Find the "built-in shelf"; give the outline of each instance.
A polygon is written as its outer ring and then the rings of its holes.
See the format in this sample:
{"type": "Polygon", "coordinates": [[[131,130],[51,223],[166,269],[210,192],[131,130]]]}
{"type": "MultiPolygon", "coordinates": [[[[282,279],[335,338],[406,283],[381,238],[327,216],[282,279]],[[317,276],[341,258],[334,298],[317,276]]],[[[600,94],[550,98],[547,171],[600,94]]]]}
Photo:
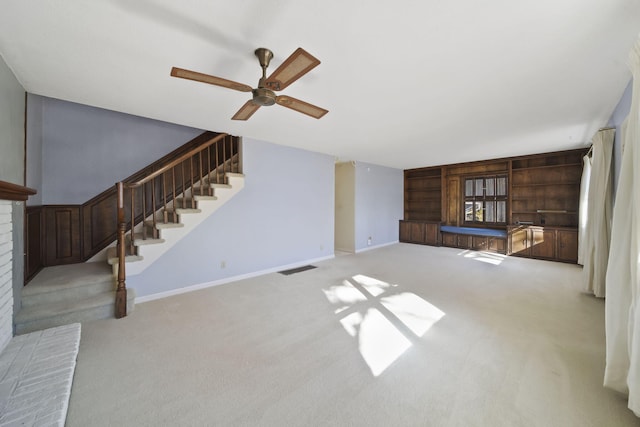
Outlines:
{"type": "Polygon", "coordinates": [[[538,166],[520,167],[513,167],[512,170],[513,172],[517,172],[525,170],[546,169],[556,168],[561,167],[570,167],[577,166],[582,167],[582,163],[565,163],[567,164],[557,165],[542,165],[538,166]]]}
{"type": "Polygon", "coordinates": [[[555,186],[562,185],[565,186],[573,186],[578,185],[579,187],[580,183],[578,182],[552,182],[554,183],[548,182],[550,183],[539,183],[517,184],[512,184],[512,187],[534,187],[555,186]]]}
{"type": "Polygon", "coordinates": [[[506,222],[511,224],[528,223],[537,227],[558,227],[576,230],[578,225],[579,193],[583,161],[587,149],[578,149],[559,152],[538,154],[508,158],[404,170],[404,219],[410,221],[439,221],[443,224],[456,226],[465,224],[464,185],[466,177],[486,177],[501,174],[507,175],[507,194],[506,222]]]}
{"type": "Polygon", "coordinates": [[[441,216],[442,192],[441,167],[414,170],[406,170],[404,173],[405,182],[404,191],[404,220],[430,220],[439,221],[441,216]]]}
{"type": "Polygon", "coordinates": [[[574,215],[578,213],[573,211],[559,210],[535,210],[533,211],[512,211],[513,214],[543,214],[564,215],[574,215]]]}

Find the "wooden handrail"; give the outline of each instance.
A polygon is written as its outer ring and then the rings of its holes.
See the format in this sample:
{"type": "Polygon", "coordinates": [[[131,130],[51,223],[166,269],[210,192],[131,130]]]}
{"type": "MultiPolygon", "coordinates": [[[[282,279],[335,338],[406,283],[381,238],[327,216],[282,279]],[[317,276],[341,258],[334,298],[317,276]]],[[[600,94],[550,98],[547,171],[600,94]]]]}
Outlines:
{"type": "Polygon", "coordinates": [[[117,198],[117,245],[118,265],[115,317],[120,318],[126,316],[127,300],[125,261],[128,252],[134,254],[136,250],[136,226],[141,224],[142,240],[147,240],[147,228],[151,226],[153,240],[158,238],[157,222],[169,223],[169,212],[172,212],[172,222],[177,222],[178,209],[196,208],[195,196],[213,196],[213,183],[218,183],[220,178],[224,178],[227,172],[239,172],[234,160],[239,154],[238,139],[227,134],[220,134],[188,151],[156,170],[150,171],[143,176],[138,175],[116,184],[117,198]],[[200,183],[200,194],[195,194],[193,184],[200,183]],[[164,210],[161,220],[157,218],[158,210],[164,210]],[[127,230],[130,231],[129,244],[127,248],[126,237],[127,230]],[[190,206],[187,206],[187,194],[190,194],[190,206]],[[130,197],[126,198],[125,191],[130,191],[130,197]],[[124,205],[128,198],[129,206],[124,205]],[[203,155],[207,157],[203,163],[203,155]]]}
{"type": "Polygon", "coordinates": [[[166,172],[184,161],[192,157],[196,154],[200,152],[224,138],[229,135],[223,132],[200,146],[193,149],[166,165],[154,172],[137,181],[125,183],[126,187],[131,188],[140,186],[147,182],[148,182],[166,172]]]}

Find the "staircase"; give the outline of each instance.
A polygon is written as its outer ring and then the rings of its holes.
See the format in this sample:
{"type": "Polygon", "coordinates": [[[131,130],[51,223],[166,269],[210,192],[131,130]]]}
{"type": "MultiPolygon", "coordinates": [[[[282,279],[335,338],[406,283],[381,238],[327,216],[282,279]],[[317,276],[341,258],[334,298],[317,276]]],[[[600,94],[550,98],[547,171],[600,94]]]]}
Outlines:
{"type": "MultiPolygon", "coordinates": [[[[115,281],[111,269],[106,263],[95,262],[91,263],[71,264],[44,268],[22,291],[22,308],[15,317],[15,333],[19,335],[56,326],[86,321],[113,317],[115,296],[115,281]]],[[[132,288],[128,294],[127,309],[134,310],[135,292],[132,288]]]]}
{"type": "MultiPolygon", "coordinates": [[[[155,214],[159,218],[154,222],[149,218],[142,224],[135,228],[133,243],[135,250],[128,252],[125,259],[127,275],[135,275],[141,273],[174,245],[234,196],[244,187],[244,175],[237,173],[225,173],[227,184],[217,183],[209,183],[206,178],[186,191],[183,197],[179,197],[165,209],[158,210],[155,214]],[[175,213],[178,218],[177,222],[164,221],[175,213]],[[147,227],[147,236],[157,235],[157,238],[151,237],[144,238],[143,227],[147,227]],[[200,185],[204,185],[205,191],[200,191],[200,185]],[[197,193],[207,193],[207,195],[201,195],[197,193]],[[154,233],[153,228],[158,232],[154,233]]],[[[118,257],[115,244],[107,250],[107,261],[113,268],[113,276],[117,276],[118,257]]],[[[130,232],[127,236],[127,247],[131,247],[131,235],[130,232]]]]}
{"type": "MultiPolygon", "coordinates": [[[[34,331],[67,324],[114,317],[116,310],[116,291],[119,263],[115,241],[105,250],[107,262],[104,262],[104,256],[97,256],[101,261],[45,267],[22,291],[22,307],[15,317],[15,334],[23,334],[34,331]]],[[[174,192],[172,199],[164,203],[149,214],[140,223],[133,226],[133,235],[130,230],[126,236],[125,270],[127,275],[139,274],[164,254],[183,237],[187,235],[244,187],[244,175],[237,172],[218,172],[227,170],[239,171],[237,151],[226,160],[222,160],[218,167],[190,180],[190,184],[178,193],[174,192]]],[[[127,293],[126,311],[131,314],[135,305],[135,289],[128,288],[127,293]]]]}

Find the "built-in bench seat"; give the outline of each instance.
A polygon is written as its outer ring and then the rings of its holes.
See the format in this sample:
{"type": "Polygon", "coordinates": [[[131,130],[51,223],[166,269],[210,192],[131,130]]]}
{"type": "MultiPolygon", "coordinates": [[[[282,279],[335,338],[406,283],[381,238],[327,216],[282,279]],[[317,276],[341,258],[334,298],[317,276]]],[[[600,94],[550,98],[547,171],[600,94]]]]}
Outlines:
{"type": "Polygon", "coordinates": [[[469,227],[448,226],[444,225],[440,227],[441,232],[446,233],[451,233],[467,235],[478,236],[483,236],[504,238],[506,239],[508,235],[507,230],[495,229],[490,229],[469,227]]]}
{"type": "Polygon", "coordinates": [[[444,225],[440,227],[442,236],[442,245],[452,247],[476,250],[481,250],[495,252],[503,254],[507,254],[507,240],[508,234],[506,229],[492,229],[469,227],[448,226],[444,225]]]}
{"type": "Polygon", "coordinates": [[[438,221],[414,220],[400,220],[399,238],[401,242],[450,247],[483,251],[541,259],[573,263],[577,263],[578,243],[578,233],[576,228],[568,227],[533,225],[525,224],[511,225],[496,229],[445,225],[438,221]]]}

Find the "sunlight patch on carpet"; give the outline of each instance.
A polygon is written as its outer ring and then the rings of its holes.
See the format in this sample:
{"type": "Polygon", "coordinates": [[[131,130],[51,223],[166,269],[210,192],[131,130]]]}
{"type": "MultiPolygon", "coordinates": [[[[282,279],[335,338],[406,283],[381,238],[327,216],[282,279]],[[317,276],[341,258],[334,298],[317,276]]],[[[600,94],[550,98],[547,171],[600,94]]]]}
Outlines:
{"type": "Polygon", "coordinates": [[[478,251],[465,250],[457,254],[461,256],[465,258],[494,265],[499,265],[506,259],[506,255],[504,255],[497,253],[478,251]]]}
{"type": "Polygon", "coordinates": [[[323,290],[328,300],[338,307],[334,312],[341,316],[340,323],[348,334],[357,340],[359,352],[376,378],[390,366],[437,322],[446,314],[416,294],[409,292],[400,292],[397,284],[392,284],[364,275],[355,275],[349,279],[343,280],[342,284],[333,286],[323,290]]]}

